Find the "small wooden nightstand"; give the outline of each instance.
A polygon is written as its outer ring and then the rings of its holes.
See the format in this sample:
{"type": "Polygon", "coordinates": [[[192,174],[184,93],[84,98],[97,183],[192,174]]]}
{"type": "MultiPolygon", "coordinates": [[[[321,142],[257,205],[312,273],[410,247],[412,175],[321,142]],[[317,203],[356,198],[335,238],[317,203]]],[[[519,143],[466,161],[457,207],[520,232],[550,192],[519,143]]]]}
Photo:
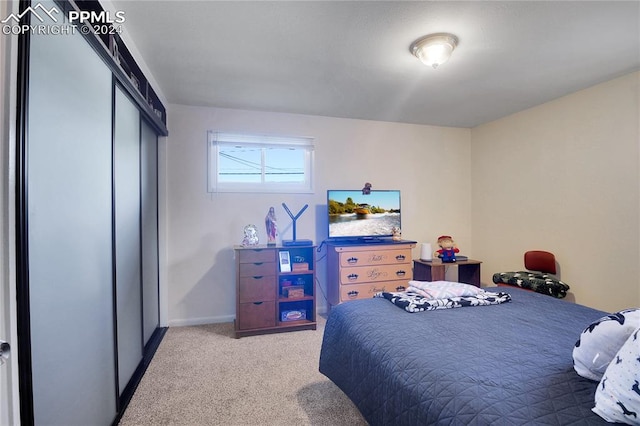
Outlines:
{"type": "Polygon", "coordinates": [[[459,260],[455,262],[445,263],[438,259],[428,261],[424,260],[414,260],[413,279],[419,281],[445,281],[445,271],[447,266],[454,265],[458,268],[458,281],[480,287],[480,281],[481,273],[480,266],[482,262],[470,259],[464,260],[459,260]]]}

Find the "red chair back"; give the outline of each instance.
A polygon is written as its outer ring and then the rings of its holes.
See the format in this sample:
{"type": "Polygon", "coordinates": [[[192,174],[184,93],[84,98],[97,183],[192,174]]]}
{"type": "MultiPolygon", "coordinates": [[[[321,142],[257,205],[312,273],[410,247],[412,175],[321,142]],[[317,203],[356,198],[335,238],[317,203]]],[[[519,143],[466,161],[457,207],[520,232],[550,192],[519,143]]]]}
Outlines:
{"type": "Polygon", "coordinates": [[[555,258],[554,254],[549,252],[536,250],[537,251],[529,251],[524,254],[524,264],[526,269],[532,271],[538,271],[552,274],[556,275],[556,265],[555,258]]]}

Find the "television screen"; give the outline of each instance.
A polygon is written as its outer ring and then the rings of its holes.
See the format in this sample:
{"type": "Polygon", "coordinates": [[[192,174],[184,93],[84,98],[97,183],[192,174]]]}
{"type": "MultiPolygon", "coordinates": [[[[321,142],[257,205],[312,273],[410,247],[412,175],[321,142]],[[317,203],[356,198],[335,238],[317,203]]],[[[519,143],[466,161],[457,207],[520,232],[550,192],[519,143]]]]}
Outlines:
{"type": "Polygon", "coordinates": [[[369,194],[364,195],[361,190],[328,190],[327,195],[328,223],[328,238],[346,238],[357,239],[383,237],[391,236],[393,227],[401,228],[400,190],[371,190],[369,194]]]}

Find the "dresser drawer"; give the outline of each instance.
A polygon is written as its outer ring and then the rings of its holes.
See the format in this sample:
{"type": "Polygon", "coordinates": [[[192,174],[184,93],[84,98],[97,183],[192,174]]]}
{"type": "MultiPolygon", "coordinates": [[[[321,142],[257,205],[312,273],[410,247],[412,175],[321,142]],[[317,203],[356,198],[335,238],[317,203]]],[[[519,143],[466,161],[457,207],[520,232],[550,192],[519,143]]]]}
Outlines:
{"type": "Polygon", "coordinates": [[[250,263],[271,262],[275,262],[276,260],[275,250],[269,249],[246,249],[242,250],[239,250],[239,263],[250,263]]]}
{"type": "Polygon", "coordinates": [[[412,279],[411,263],[407,264],[371,266],[359,267],[351,267],[341,268],[340,273],[340,283],[344,285],[347,284],[356,284],[368,282],[373,282],[397,280],[403,280],[407,281],[412,279]]]}
{"type": "Polygon", "coordinates": [[[266,302],[246,303],[239,303],[239,311],[237,314],[238,328],[242,330],[260,328],[272,327],[276,325],[276,314],[275,301],[264,301],[266,302]]]}
{"type": "Polygon", "coordinates": [[[389,292],[397,292],[406,290],[408,283],[401,281],[384,281],[376,283],[370,283],[349,285],[340,287],[340,302],[344,302],[350,300],[369,298],[373,297],[375,293],[384,291],[389,292]]]}
{"type": "Polygon", "coordinates": [[[271,276],[255,276],[239,277],[239,303],[270,301],[276,300],[276,278],[272,274],[271,276]]]}
{"type": "Polygon", "coordinates": [[[239,277],[253,277],[270,276],[274,276],[276,272],[276,266],[274,262],[259,262],[255,263],[243,263],[239,265],[239,277]]]}
{"type": "Polygon", "coordinates": [[[361,266],[392,264],[411,263],[412,258],[411,253],[411,249],[393,249],[391,250],[378,250],[364,251],[344,252],[340,253],[340,267],[361,266]]]}

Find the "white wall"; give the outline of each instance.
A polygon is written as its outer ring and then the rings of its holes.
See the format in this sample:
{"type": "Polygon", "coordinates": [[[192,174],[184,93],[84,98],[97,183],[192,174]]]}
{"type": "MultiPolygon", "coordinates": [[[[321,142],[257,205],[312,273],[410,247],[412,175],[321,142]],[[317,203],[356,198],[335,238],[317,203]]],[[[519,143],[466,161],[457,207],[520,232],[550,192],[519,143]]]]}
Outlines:
{"type": "MultiPolygon", "coordinates": [[[[233,246],[241,243],[243,226],[252,222],[259,227],[261,241],[265,241],[264,219],[270,206],[275,206],[281,238],[291,239],[290,219],[282,207],[282,201],[295,213],[306,203],[310,207],[298,220],[297,238],[311,238],[318,244],[326,237],[326,189],[360,189],[365,182],[371,182],[374,189],[398,189],[402,190],[403,238],[434,243],[439,234],[452,233],[464,254],[471,255],[470,130],[275,113],[170,105],[168,114],[170,135],[167,145],[167,201],[168,221],[167,270],[169,310],[169,325],[193,324],[233,320],[235,316],[235,270],[233,246]],[[207,194],[207,130],[306,136],[315,137],[316,194],[207,194]]],[[[318,263],[321,292],[325,289],[324,275],[325,261],[318,263]]],[[[319,293],[318,310],[325,309],[326,299],[319,293]]],[[[327,252],[323,249],[318,258],[327,252]]]]}
{"type": "MultiPolygon", "coordinates": [[[[452,234],[465,255],[482,260],[482,284],[490,286],[492,273],[522,268],[522,254],[528,249],[545,249],[555,253],[560,265],[560,275],[573,288],[569,300],[609,311],[640,305],[640,231],[638,83],[639,73],[635,73],[470,130],[288,114],[170,105],[166,160],[168,325],[193,324],[232,320],[235,315],[235,286],[233,246],[242,242],[242,228],[249,223],[257,224],[264,242],[263,220],[270,206],[275,206],[281,238],[291,238],[290,220],[280,204],[284,201],[296,213],[305,203],[311,206],[298,220],[298,236],[320,243],[326,236],[326,190],[332,188],[361,188],[365,181],[372,182],[375,189],[402,189],[403,237],[432,244],[440,233],[452,234]],[[316,138],[316,194],[210,194],[206,192],[206,130],[309,136],[316,138]]],[[[325,289],[323,260],[318,264],[321,292],[325,289]]],[[[319,292],[318,307],[321,312],[327,304],[319,292]]]]}
{"type": "Polygon", "coordinates": [[[640,73],[634,73],[472,129],[472,223],[474,255],[484,260],[482,278],[483,284],[490,284],[493,272],[523,269],[522,255],[526,250],[541,249],[554,252],[560,265],[561,278],[569,284],[576,302],[609,311],[640,305],[640,168],[639,164],[640,124],[640,73]]]}

